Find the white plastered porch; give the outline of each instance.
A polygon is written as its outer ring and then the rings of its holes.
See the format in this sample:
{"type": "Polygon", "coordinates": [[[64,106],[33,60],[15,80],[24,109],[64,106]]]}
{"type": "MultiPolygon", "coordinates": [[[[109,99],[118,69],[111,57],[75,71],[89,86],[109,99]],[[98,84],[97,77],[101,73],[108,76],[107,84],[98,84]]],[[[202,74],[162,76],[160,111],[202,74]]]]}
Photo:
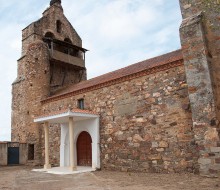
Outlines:
{"type": "MultiPolygon", "coordinates": [[[[60,168],[69,168],[70,171],[77,171],[77,149],[76,145],[77,139],[80,133],[84,131],[88,132],[92,139],[92,170],[100,168],[100,155],[99,144],[100,140],[99,135],[99,116],[95,113],[85,110],[73,109],[71,110],[61,111],[57,113],[47,116],[41,116],[35,119],[34,118],[34,122],[40,123],[44,123],[45,139],[45,161],[44,170],[51,170],[51,166],[49,162],[49,147],[50,149],[49,140],[49,132],[48,132],[50,124],[60,124],[61,129],[60,156],[60,168]]],[[[80,166],[80,171],[82,168],[80,166]]]]}

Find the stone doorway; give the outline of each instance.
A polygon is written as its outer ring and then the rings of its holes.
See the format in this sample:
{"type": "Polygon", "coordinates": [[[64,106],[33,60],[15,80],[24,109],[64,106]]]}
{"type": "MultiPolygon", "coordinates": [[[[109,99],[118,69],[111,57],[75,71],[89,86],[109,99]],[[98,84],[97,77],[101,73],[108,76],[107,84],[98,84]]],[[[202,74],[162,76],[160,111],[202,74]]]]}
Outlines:
{"type": "Polygon", "coordinates": [[[85,131],[82,131],[78,137],[77,142],[77,165],[80,166],[92,166],[92,141],[91,137],[89,133],[85,131]]]}

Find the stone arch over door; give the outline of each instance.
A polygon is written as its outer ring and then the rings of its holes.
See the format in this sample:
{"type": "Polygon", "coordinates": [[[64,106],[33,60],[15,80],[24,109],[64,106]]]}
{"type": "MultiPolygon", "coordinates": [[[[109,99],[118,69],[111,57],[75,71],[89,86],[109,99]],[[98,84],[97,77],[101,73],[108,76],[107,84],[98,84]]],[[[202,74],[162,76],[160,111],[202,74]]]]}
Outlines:
{"type": "Polygon", "coordinates": [[[89,133],[85,131],[82,131],[78,136],[76,144],[77,152],[77,165],[80,166],[92,166],[92,139],[89,133]]]}

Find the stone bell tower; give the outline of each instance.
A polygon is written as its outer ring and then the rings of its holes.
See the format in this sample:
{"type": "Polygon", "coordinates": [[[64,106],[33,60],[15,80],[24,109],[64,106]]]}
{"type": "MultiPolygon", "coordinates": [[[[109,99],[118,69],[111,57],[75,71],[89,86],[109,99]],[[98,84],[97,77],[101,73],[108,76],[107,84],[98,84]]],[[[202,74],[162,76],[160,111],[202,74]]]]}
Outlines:
{"type": "Polygon", "coordinates": [[[13,97],[12,102],[12,141],[21,142],[26,142],[28,145],[28,158],[32,163],[37,164],[41,163],[42,148],[41,135],[42,137],[41,128],[35,123],[33,123],[34,118],[41,113],[41,101],[61,89],[69,85],[77,83],[86,79],[85,56],[86,49],[82,48],[82,40],[63,13],[63,9],[61,4],[61,0],[52,0],[50,3],[50,7],[43,12],[43,17],[24,28],[22,32],[22,55],[18,62],[17,78],[12,85],[12,93],[13,97]]]}
{"type": "Polygon", "coordinates": [[[180,4],[183,18],[182,24],[180,28],[180,34],[183,54],[188,86],[188,90],[191,106],[193,122],[193,128],[196,145],[197,143],[200,157],[198,161],[198,168],[201,175],[210,176],[217,176],[220,171],[220,144],[219,138],[220,128],[219,124],[220,118],[220,0],[180,0],[180,4]]]}

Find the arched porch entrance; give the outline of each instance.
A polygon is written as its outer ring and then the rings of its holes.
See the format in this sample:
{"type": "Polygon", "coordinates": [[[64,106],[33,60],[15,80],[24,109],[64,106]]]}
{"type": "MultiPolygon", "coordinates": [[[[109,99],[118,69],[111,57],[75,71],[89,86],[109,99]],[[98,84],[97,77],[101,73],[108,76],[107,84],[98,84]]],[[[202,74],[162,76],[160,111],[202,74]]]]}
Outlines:
{"type": "Polygon", "coordinates": [[[60,113],[52,114],[48,116],[41,116],[33,121],[40,123],[44,123],[45,135],[45,164],[44,168],[47,169],[51,167],[49,161],[49,124],[60,124],[61,129],[60,146],[60,167],[69,167],[70,170],[73,171],[77,170],[77,166],[92,166],[92,169],[100,168],[100,159],[99,140],[100,142],[99,133],[99,116],[93,112],[86,110],[72,109],[71,111],[70,109],[66,111],[60,111],[60,113]]]}
{"type": "Polygon", "coordinates": [[[85,131],[84,131],[80,133],[77,140],[77,165],[80,166],[92,166],[92,139],[89,133],[85,131]]]}

